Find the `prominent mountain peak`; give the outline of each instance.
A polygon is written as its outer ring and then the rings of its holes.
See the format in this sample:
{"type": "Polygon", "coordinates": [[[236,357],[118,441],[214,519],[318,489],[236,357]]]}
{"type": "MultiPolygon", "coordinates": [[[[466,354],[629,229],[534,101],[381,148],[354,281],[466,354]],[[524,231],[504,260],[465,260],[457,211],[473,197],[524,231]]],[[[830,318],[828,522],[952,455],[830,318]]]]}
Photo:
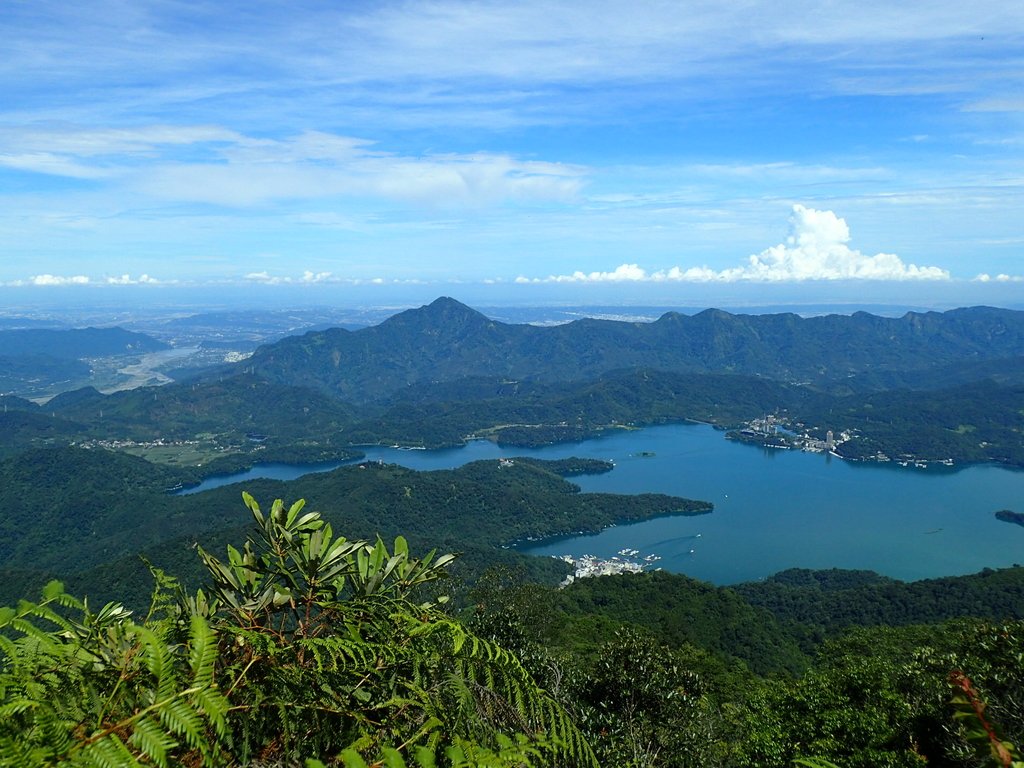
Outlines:
{"type": "Polygon", "coordinates": [[[425,307],[434,310],[441,309],[445,310],[449,309],[458,308],[465,310],[474,311],[466,305],[453,298],[446,296],[441,296],[436,299],[425,307]]]}
{"type": "Polygon", "coordinates": [[[451,297],[442,296],[436,299],[428,305],[421,307],[420,311],[432,316],[442,315],[445,316],[467,316],[485,317],[481,313],[451,297]]]}
{"type": "Polygon", "coordinates": [[[450,297],[440,297],[429,304],[415,309],[410,309],[393,316],[382,323],[381,327],[392,327],[421,326],[434,327],[438,326],[457,327],[487,325],[492,322],[485,315],[450,297]]]}

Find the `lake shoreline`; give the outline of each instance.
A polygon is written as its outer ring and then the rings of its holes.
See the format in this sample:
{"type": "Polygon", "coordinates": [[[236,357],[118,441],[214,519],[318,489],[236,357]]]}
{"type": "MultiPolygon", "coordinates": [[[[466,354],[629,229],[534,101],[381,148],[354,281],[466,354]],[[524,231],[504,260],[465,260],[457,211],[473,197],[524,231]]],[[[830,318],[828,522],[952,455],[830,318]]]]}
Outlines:
{"type": "MultiPolygon", "coordinates": [[[[983,464],[943,471],[914,469],[868,462],[835,461],[833,455],[786,451],[752,450],[739,443],[722,439],[721,431],[710,425],[688,422],[606,434],[597,439],[533,449],[506,449],[488,440],[475,440],[460,447],[435,451],[366,446],[363,459],[398,464],[420,471],[448,469],[474,461],[515,458],[562,459],[574,456],[614,462],[614,471],[573,479],[583,491],[634,494],[650,492],[709,501],[715,513],[693,516],[667,515],[583,534],[516,544],[516,550],[536,555],[594,555],[606,558],[626,547],[661,556],[660,567],[721,585],[755,580],[792,567],[865,569],[907,581],[970,573],[1020,562],[1024,541],[1015,538],[1015,530],[994,518],[992,509],[1013,508],[1024,495],[1024,472],[1003,465],[983,464]]],[[[256,474],[222,479],[221,484],[243,482],[256,474]]],[[[291,466],[292,475],[276,479],[292,479],[306,473],[291,466]]]]}

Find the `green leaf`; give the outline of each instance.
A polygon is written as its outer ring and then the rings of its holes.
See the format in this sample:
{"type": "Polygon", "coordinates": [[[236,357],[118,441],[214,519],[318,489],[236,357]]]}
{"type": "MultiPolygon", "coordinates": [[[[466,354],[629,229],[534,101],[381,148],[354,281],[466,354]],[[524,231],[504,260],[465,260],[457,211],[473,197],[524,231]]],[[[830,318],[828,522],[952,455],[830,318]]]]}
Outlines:
{"type": "Polygon", "coordinates": [[[42,595],[45,600],[55,600],[64,593],[64,588],[63,583],[58,580],[52,580],[47,583],[42,592],[42,595]]]}

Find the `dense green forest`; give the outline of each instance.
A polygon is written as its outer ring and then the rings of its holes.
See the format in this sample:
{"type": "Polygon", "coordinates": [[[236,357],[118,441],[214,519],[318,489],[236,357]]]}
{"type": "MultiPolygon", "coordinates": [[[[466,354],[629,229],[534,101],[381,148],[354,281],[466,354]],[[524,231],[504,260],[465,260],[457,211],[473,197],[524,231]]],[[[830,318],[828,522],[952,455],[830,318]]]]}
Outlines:
{"type": "MultiPolygon", "coordinates": [[[[392,543],[347,539],[302,504],[261,506],[246,494],[251,520],[243,547],[227,546],[225,557],[204,546],[192,553],[205,571],[203,590],[184,589],[173,577],[154,569],[149,607],[134,615],[113,602],[96,611],[51,581],[37,598],[0,611],[0,766],[173,766],[296,765],[387,766],[789,766],[797,759],[848,766],[976,766],[980,755],[994,765],[1016,765],[1024,724],[1020,659],[1024,649],[1024,621],[971,619],[890,627],[857,627],[801,650],[807,629],[745,602],[740,593],[661,573],[593,579],[558,592],[493,569],[460,601],[451,602],[444,580],[452,556],[416,555],[403,536],[392,543]]],[[[789,589],[837,593],[872,620],[873,588],[884,581],[863,573],[798,573],[779,577],[789,589]]],[[[1019,612],[1024,569],[963,579],[975,591],[1016,589],[1019,612]]],[[[954,599],[946,607],[955,615],[977,615],[954,599]]]]}
{"type": "MultiPolygon", "coordinates": [[[[0,507],[21,512],[0,517],[0,562],[10,575],[0,581],[0,597],[9,601],[21,597],[21,584],[38,584],[55,575],[103,600],[117,598],[138,608],[149,593],[149,578],[136,555],[142,551],[155,563],[192,583],[200,572],[192,550],[197,541],[223,541],[246,522],[237,512],[238,486],[228,486],[186,496],[166,493],[194,475],[112,451],[77,448],[35,449],[0,462],[0,507]]],[[[441,547],[463,553],[459,568],[479,572],[492,563],[530,563],[533,570],[553,576],[565,570],[553,561],[532,559],[504,547],[519,540],[583,531],[595,532],[614,523],[635,521],[668,514],[702,514],[712,511],[710,503],[656,494],[627,495],[584,493],[562,476],[609,471],[608,463],[579,459],[550,462],[530,460],[476,462],[453,470],[418,472],[395,465],[364,463],[306,476],[291,482],[256,480],[246,486],[261,497],[300,496],[317,506],[334,525],[360,537],[404,535],[419,548],[441,547]]]]}
{"type": "Polygon", "coordinates": [[[906,584],[861,571],[788,571],[764,582],[724,589],[663,572],[579,580],[562,591],[538,582],[545,575],[498,545],[511,534],[541,534],[558,528],[557,507],[576,525],[604,526],[616,515],[708,510],[705,504],[654,496],[618,497],[581,493],[562,476],[608,470],[608,464],[586,460],[478,462],[457,470],[418,472],[369,462],[287,483],[260,480],[250,486],[262,499],[301,489],[339,532],[371,543],[344,568],[346,587],[329,588],[302,575],[315,616],[330,616],[330,631],[288,612],[296,587],[278,604],[267,579],[284,589],[310,554],[275,560],[273,576],[255,577],[271,560],[251,560],[245,548],[210,558],[254,535],[240,510],[237,486],[181,497],[162,492],[179,473],[109,451],[58,448],[3,462],[4,508],[26,510],[5,520],[5,561],[20,567],[5,571],[2,625],[0,685],[9,714],[0,734],[9,766],[48,765],[65,758],[83,765],[241,765],[244,761],[316,758],[329,765],[390,764],[494,765],[787,766],[796,758],[825,758],[843,766],[976,765],[976,727],[953,716],[971,699],[950,684],[950,673],[963,670],[969,689],[1013,744],[1022,739],[1020,658],[1024,623],[1024,568],[906,584]],[[444,581],[415,586],[370,578],[406,550],[423,553],[436,545],[465,552],[444,581]],[[131,551],[149,542],[149,558],[184,580],[184,591],[166,579],[152,611],[153,574],[131,551]],[[90,597],[88,609],[45,580],[62,573],[74,593],[90,597]],[[121,599],[136,609],[132,617],[114,606],[95,612],[107,600],[121,599]],[[374,537],[408,533],[385,553],[374,537]],[[102,660],[87,667],[66,661],[83,654],[102,660]],[[83,694],[110,702],[99,711],[89,706],[83,694]],[[381,589],[357,598],[355,583],[381,589]],[[251,606],[264,599],[265,621],[251,606]]]}

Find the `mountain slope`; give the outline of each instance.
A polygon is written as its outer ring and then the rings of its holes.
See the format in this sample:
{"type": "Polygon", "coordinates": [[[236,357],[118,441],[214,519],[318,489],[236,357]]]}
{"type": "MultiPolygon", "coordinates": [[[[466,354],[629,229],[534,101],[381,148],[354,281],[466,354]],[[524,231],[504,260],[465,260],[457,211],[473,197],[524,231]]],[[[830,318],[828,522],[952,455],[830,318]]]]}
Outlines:
{"type": "Polygon", "coordinates": [[[35,356],[43,353],[51,357],[75,359],[152,352],[168,349],[168,345],[147,335],[115,328],[93,328],[58,330],[54,329],[30,329],[0,330],[0,355],[13,357],[22,356],[35,356]]]}
{"type": "Polygon", "coordinates": [[[356,331],[336,329],[294,337],[260,348],[246,364],[271,381],[320,389],[352,402],[380,401],[405,386],[473,377],[496,377],[553,382],[592,379],[611,370],[644,367],[676,372],[740,373],[830,386],[866,371],[926,371],[939,366],[1024,355],[1024,313],[981,307],[938,313],[909,313],[901,318],[885,318],[862,313],[805,318],[792,314],[736,315],[710,309],[693,316],[668,313],[652,324],[588,319],[546,328],[496,322],[450,298],[441,298],[427,306],[401,313],[378,325],[356,331]]]}

